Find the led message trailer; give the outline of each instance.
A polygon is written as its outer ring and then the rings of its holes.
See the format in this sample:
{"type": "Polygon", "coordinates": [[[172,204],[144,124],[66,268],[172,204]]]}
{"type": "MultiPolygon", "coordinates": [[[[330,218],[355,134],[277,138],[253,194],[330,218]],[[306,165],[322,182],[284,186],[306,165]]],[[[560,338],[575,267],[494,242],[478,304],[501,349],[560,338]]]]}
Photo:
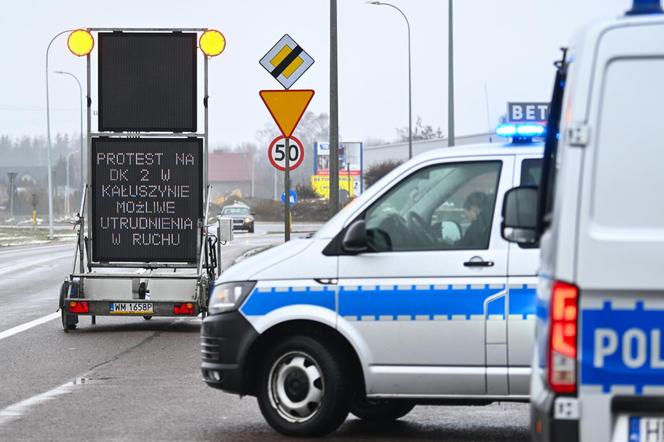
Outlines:
{"type": "Polygon", "coordinates": [[[167,139],[133,139],[93,138],[92,143],[92,206],[93,260],[97,262],[197,262],[199,230],[198,220],[202,218],[202,184],[203,166],[202,139],[197,138],[167,139]]]}
{"type": "Polygon", "coordinates": [[[196,33],[155,33],[113,32],[99,34],[98,76],[99,112],[98,126],[100,131],[132,131],[195,132],[197,127],[197,86],[196,33]]]}

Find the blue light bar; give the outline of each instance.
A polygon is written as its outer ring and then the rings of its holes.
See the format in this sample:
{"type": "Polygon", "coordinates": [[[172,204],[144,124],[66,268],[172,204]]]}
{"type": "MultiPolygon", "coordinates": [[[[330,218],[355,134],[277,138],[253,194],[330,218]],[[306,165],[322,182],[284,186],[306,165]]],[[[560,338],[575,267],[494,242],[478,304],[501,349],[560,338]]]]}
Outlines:
{"type": "Polygon", "coordinates": [[[661,14],[664,12],[661,7],[660,0],[633,0],[632,9],[626,12],[626,15],[636,15],[657,14],[661,14]]]}
{"type": "Polygon", "coordinates": [[[517,129],[516,130],[516,125],[512,124],[501,124],[496,128],[496,133],[498,136],[511,137],[515,135],[516,135],[517,129]]]}
{"type": "Polygon", "coordinates": [[[545,125],[541,124],[527,123],[503,123],[498,126],[496,130],[496,134],[503,137],[524,138],[543,137],[545,133],[545,125]]]}
{"type": "Polygon", "coordinates": [[[518,135],[523,136],[540,136],[544,134],[545,128],[543,125],[533,124],[525,124],[517,126],[516,130],[518,135]]]}

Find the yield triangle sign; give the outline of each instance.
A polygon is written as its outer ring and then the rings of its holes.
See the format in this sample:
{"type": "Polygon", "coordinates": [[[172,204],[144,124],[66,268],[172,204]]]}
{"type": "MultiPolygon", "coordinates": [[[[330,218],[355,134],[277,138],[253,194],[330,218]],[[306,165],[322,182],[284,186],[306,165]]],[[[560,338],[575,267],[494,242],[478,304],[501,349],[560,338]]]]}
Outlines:
{"type": "Polygon", "coordinates": [[[314,95],[314,90],[263,90],[259,92],[262,99],[280,130],[283,136],[287,138],[290,138],[314,95]]]}

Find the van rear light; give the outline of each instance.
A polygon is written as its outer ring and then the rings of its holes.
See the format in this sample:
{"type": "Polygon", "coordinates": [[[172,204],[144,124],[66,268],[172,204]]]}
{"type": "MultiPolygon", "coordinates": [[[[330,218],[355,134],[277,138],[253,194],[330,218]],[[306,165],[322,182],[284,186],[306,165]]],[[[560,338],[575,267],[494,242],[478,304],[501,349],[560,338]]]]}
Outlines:
{"type": "Polygon", "coordinates": [[[557,281],[553,285],[551,298],[550,321],[550,329],[548,359],[548,380],[551,390],[557,393],[576,393],[576,371],[578,319],[578,287],[563,282],[557,281]]]}
{"type": "Polygon", "coordinates": [[[195,307],[193,303],[184,303],[182,304],[175,304],[173,308],[173,311],[174,315],[194,315],[195,313],[195,307]]]}
{"type": "Polygon", "coordinates": [[[82,314],[89,313],[89,303],[86,301],[70,301],[68,305],[68,311],[71,313],[82,314]]]}

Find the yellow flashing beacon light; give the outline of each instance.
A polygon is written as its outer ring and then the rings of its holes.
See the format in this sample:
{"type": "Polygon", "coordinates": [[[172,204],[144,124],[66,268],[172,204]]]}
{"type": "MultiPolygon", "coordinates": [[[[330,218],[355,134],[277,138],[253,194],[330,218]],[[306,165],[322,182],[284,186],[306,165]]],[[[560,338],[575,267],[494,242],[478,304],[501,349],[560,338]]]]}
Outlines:
{"type": "Polygon", "coordinates": [[[214,29],[210,29],[203,32],[199,39],[199,46],[201,50],[206,56],[210,57],[214,57],[220,55],[224,50],[226,46],[226,40],[223,34],[219,31],[214,29]]]}
{"type": "Polygon", "coordinates": [[[67,45],[69,49],[74,55],[79,56],[85,56],[91,53],[94,47],[94,39],[92,35],[88,30],[84,29],[76,29],[69,34],[67,41],[67,45]]]}

